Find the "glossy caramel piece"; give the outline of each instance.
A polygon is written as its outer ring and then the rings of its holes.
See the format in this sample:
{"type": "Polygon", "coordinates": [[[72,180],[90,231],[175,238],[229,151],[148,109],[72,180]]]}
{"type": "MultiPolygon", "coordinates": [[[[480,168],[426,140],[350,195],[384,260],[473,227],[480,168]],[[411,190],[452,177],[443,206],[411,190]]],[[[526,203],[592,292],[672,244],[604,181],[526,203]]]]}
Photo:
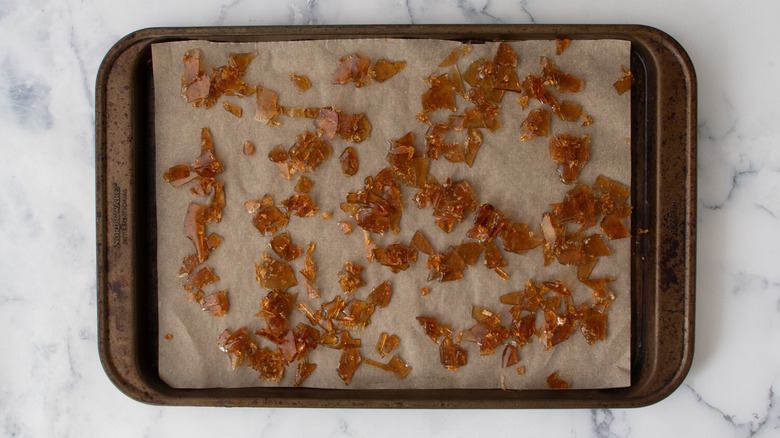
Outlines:
{"type": "Polygon", "coordinates": [[[552,372],[554,373],[550,374],[546,380],[549,387],[554,390],[568,389],[570,387],[569,383],[563,380],[558,377],[557,372],[552,372]]]}
{"type": "Polygon", "coordinates": [[[202,304],[203,310],[209,312],[213,316],[225,316],[229,306],[225,290],[220,291],[208,295],[204,298],[202,304]]]}
{"type": "Polygon", "coordinates": [[[283,355],[278,349],[272,351],[266,348],[261,349],[255,349],[248,357],[248,365],[259,372],[259,378],[262,380],[269,380],[278,383],[282,380],[285,368],[285,361],[283,355]]]}
{"type": "Polygon", "coordinates": [[[466,151],[464,158],[465,163],[470,167],[472,166],[476,155],[482,144],[484,138],[482,132],[475,128],[468,128],[468,139],[466,151]]]}
{"type": "Polygon", "coordinates": [[[589,159],[590,137],[586,134],[580,138],[567,134],[559,134],[552,137],[549,144],[550,155],[554,162],[559,165],[559,171],[562,181],[566,184],[571,184],[576,181],[582,168],[586,165],[589,159]]]}
{"type": "Polygon", "coordinates": [[[517,56],[511,47],[504,43],[500,43],[493,61],[495,65],[503,67],[511,67],[513,68],[517,66],[518,60],[517,56]]]}
{"type": "Polygon", "coordinates": [[[327,220],[331,218],[333,213],[331,212],[323,212],[322,211],[321,216],[324,220],[327,220]]]}
{"type": "Polygon", "coordinates": [[[561,55],[567,49],[571,42],[571,39],[562,37],[559,37],[555,39],[556,45],[556,55],[561,55]]]}
{"type": "Polygon", "coordinates": [[[463,349],[457,344],[452,344],[450,339],[448,336],[440,345],[440,360],[447,370],[456,370],[460,367],[465,366],[467,362],[467,350],[463,349]]]}
{"type": "Polygon", "coordinates": [[[574,102],[566,101],[560,101],[560,111],[559,116],[562,120],[567,121],[574,122],[578,120],[581,115],[583,115],[581,105],[574,102]]]}
{"type": "MultiPolygon", "coordinates": [[[[620,211],[616,211],[605,216],[601,222],[601,231],[611,240],[626,238],[631,236],[630,232],[623,221],[624,213],[620,211]]],[[[630,207],[628,209],[630,212],[630,207]]]]}
{"type": "Polygon", "coordinates": [[[308,178],[304,176],[299,176],[296,184],[294,188],[295,193],[302,194],[307,194],[310,190],[314,183],[308,178]]]}
{"type": "Polygon", "coordinates": [[[347,294],[352,294],[357,289],[366,285],[360,276],[364,269],[362,266],[354,264],[350,262],[345,262],[344,268],[338,273],[340,288],[347,294]]]}
{"type": "Polygon", "coordinates": [[[367,297],[366,302],[383,308],[387,306],[392,295],[392,292],[390,284],[388,281],[384,281],[375,288],[372,291],[367,297]]]}
{"type": "Polygon", "coordinates": [[[371,125],[365,114],[344,114],[338,113],[338,133],[343,140],[354,143],[361,143],[370,137],[371,129],[371,125]]]}
{"type": "Polygon", "coordinates": [[[327,142],[321,139],[317,138],[315,134],[309,132],[296,136],[296,142],[288,151],[290,160],[295,167],[295,170],[299,172],[311,172],[317,169],[320,164],[330,157],[331,149],[327,142]]]}
{"type": "Polygon", "coordinates": [[[370,59],[361,57],[357,54],[354,54],[340,59],[338,68],[332,75],[331,79],[333,84],[344,84],[352,80],[357,88],[363,87],[371,82],[371,74],[370,69],[371,63],[370,59]]]}
{"type": "Polygon", "coordinates": [[[339,123],[339,113],[335,110],[331,108],[324,108],[319,111],[314,123],[318,130],[319,135],[329,140],[333,139],[338,131],[339,123]]]}
{"type": "Polygon", "coordinates": [[[466,264],[459,254],[456,247],[449,247],[446,253],[436,253],[428,257],[427,268],[430,269],[427,281],[431,281],[437,279],[441,282],[454,281],[461,279],[463,276],[462,270],[466,267],[466,264]]]}
{"type": "Polygon", "coordinates": [[[475,265],[482,251],[482,246],[475,242],[462,242],[456,247],[456,251],[459,257],[463,260],[466,265],[471,266],[475,265]]]}
{"type": "Polygon", "coordinates": [[[270,161],[275,162],[273,163],[278,163],[286,161],[289,157],[287,153],[282,145],[277,145],[269,151],[268,156],[270,161]]]}
{"type": "MultiPolygon", "coordinates": [[[[354,299],[347,302],[341,314],[338,315],[334,320],[338,329],[345,331],[341,334],[346,334],[346,331],[359,329],[362,330],[371,323],[370,319],[375,309],[375,305],[359,300],[354,299]]],[[[358,344],[354,346],[361,346],[358,344]]]]}
{"type": "Polygon", "coordinates": [[[407,64],[406,61],[393,62],[383,59],[378,59],[375,63],[372,69],[371,74],[374,80],[381,83],[391,78],[405,68],[407,64]]]}
{"type": "Polygon", "coordinates": [[[269,244],[274,252],[282,259],[288,262],[294,260],[300,256],[302,252],[300,248],[294,245],[291,240],[288,232],[284,232],[284,233],[276,235],[269,244]]]}
{"type": "Polygon", "coordinates": [[[250,141],[246,141],[243,145],[242,149],[245,156],[250,156],[254,154],[255,150],[254,144],[250,141]]]}
{"type": "Polygon", "coordinates": [[[507,345],[504,350],[502,354],[502,368],[506,368],[518,364],[517,352],[517,348],[512,345],[507,345]]]}
{"type": "Polygon", "coordinates": [[[256,100],[257,107],[254,119],[265,123],[269,126],[277,126],[281,124],[278,120],[279,115],[283,113],[283,108],[277,104],[278,98],[276,93],[263,87],[258,84],[256,100]]]}
{"type": "Polygon", "coordinates": [[[391,141],[391,148],[385,159],[391,166],[394,179],[399,182],[407,186],[419,188],[423,186],[427,178],[428,163],[428,159],[420,155],[413,146],[414,138],[413,132],[409,132],[401,138],[391,141]]]}
{"type": "Polygon", "coordinates": [[[531,250],[542,245],[543,241],[541,237],[536,236],[533,232],[528,229],[528,225],[524,223],[519,223],[508,221],[503,228],[500,235],[504,245],[503,246],[504,250],[519,254],[523,254],[527,251],[531,250]]]}
{"type": "Polygon", "coordinates": [[[185,236],[191,240],[195,248],[198,264],[202,263],[207,259],[209,252],[209,246],[205,234],[206,218],[209,208],[208,206],[194,203],[189,203],[185,218],[185,227],[184,225],[185,236]]]}
{"type": "Polygon", "coordinates": [[[530,313],[520,316],[519,312],[515,312],[509,327],[509,335],[515,340],[519,346],[522,346],[529,342],[535,331],[535,327],[536,313],[530,313]]]}
{"type": "Polygon", "coordinates": [[[370,234],[367,230],[363,230],[364,240],[364,253],[367,260],[370,263],[374,261],[374,254],[373,250],[377,248],[377,244],[370,239],[370,234]]]}
{"type": "Polygon", "coordinates": [[[383,364],[364,357],[363,362],[366,364],[380,369],[385,371],[394,373],[399,380],[404,378],[412,371],[412,367],[405,363],[396,355],[387,364],[383,364]]]}
{"type": "Polygon", "coordinates": [[[376,347],[376,352],[383,358],[390,354],[395,348],[399,343],[399,339],[397,335],[393,334],[388,335],[386,332],[382,332],[379,337],[376,347]]]}
{"type": "Polygon", "coordinates": [[[548,105],[553,113],[557,116],[561,118],[560,109],[560,105],[557,100],[545,87],[545,79],[532,74],[530,74],[521,82],[521,96],[518,100],[518,103],[525,109],[527,108],[529,99],[535,99],[544,105],[548,105]]]}
{"type": "Polygon", "coordinates": [[[339,228],[344,235],[346,235],[351,234],[352,230],[352,226],[349,222],[343,221],[339,221],[338,224],[339,228]]]}
{"type": "Polygon", "coordinates": [[[341,204],[341,209],[352,217],[365,231],[382,234],[391,229],[395,233],[399,232],[398,224],[400,220],[402,209],[401,195],[398,184],[393,179],[391,169],[385,168],[374,177],[366,177],[364,189],[356,193],[347,193],[347,202],[341,204]]]}
{"type": "Polygon", "coordinates": [[[223,102],[223,108],[238,118],[241,118],[242,114],[242,108],[231,104],[227,102],[223,102]]]}
{"type": "Polygon", "coordinates": [[[335,349],[353,348],[357,348],[361,347],[362,343],[361,339],[352,338],[348,331],[340,331],[337,335],[337,339],[338,339],[336,343],[328,346],[335,349]]]}
{"type": "Polygon", "coordinates": [[[309,281],[305,280],[303,281],[304,285],[304,289],[306,290],[307,295],[309,299],[315,299],[320,298],[320,291],[312,285],[309,281]]]}
{"type": "Polygon", "coordinates": [[[246,208],[254,208],[254,215],[252,221],[253,225],[258,229],[263,236],[274,236],[278,231],[287,226],[289,220],[287,216],[273,204],[273,199],[267,195],[264,198],[265,202],[255,201],[248,201],[252,206],[246,208]]]}
{"type": "Polygon", "coordinates": [[[208,128],[201,128],[201,154],[189,165],[184,164],[171,167],[168,172],[164,173],[163,177],[165,181],[170,183],[175,187],[179,187],[199,177],[204,178],[211,178],[223,171],[221,164],[214,154],[212,134],[208,128]]]}
{"type": "Polygon", "coordinates": [[[219,279],[211,270],[209,267],[203,267],[194,274],[188,276],[182,286],[188,291],[201,289],[207,285],[217,282],[219,279]]]}
{"type": "Polygon", "coordinates": [[[477,204],[470,184],[465,180],[460,180],[453,183],[448,177],[440,187],[438,195],[433,200],[433,213],[436,218],[436,224],[444,231],[448,233],[450,232],[454,223],[463,221],[464,217],[467,212],[476,210],[477,204]]]}
{"type": "Polygon", "coordinates": [[[634,78],[632,74],[628,69],[621,65],[621,69],[624,75],[624,76],[614,83],[613,85],[619,95],[621,95],[630,90],[632,85],[634,81],[634,78]]]}
{"type": "MultiPolygon", "coordinates": [[[[179,277],[183,277],[188,275],[202,263],[197,253],[186,256],[183,260],[182,266],[179,272],[179,277]]],[[[219,246],[223,239],[219,235],[212,233],[207,238],[205,244],[206,256],[215,250],[219,246]]]]}
{"type": "MultiPolygon", "coordinates": [[[[473,62],[462,76],[463,80],[471,86],[474,92],[478,92],[483,96],[484,100],[494,103],[499,103],[503,97],[504,91],[494,87],[494,78],[496,74],[497,65],[485,58],[480,59],[480,60],[473,62]]],[[[473,99],[469,98],[472,102],[476,103],[473,99]]]]}
{"type": "Polygon", "coordinates": [[[237,369],[250,352],[257,348],[257,344],[246,331],[244,326],[232,333],[227,328],[223,331],[217,340],[217,345],[220,350],[228,355],[233,370],[237,369]]]}
{"type": "Polygon", "coordinates": [[[594,196],[608,195],[614,207],[621,206],[627,202],[630,192],[628,187],[603,175],[599,175],[593,185],[594,196]]]}
{"type": "Polygon", "coordinates": [[[565,73],[558,69],[554,62],[544,57],[540,59],[542,73],[545,83],[555,86],[559,92],[580,92],[584,82],[580,79],[565,73]]]}
{"type": "Polygon", "coordinates": [[[472,316],[478,323],[468,330],[463,332],[462,340],[475,343],[479,346],[481,356],[489,355],[494,353],[496,348],[505,343],[509,336],[508,330],[500,324],[500,319],[499,315],[478,306],[472,306],[472,316]]]}
{"type": "Polygon", "coordinates": [[[344,348],[342,352],[337,370],[339,377],[344,381],[347,386],[350,384],[355,371],[362,361],[362,359],[357,348],[344,348]]]}
{"type": "Polygon", "coordinates": [[[255,263],[256,269],[256,280],[260,282],[261,287],[267,289],[276,290],[282,292],[293,286],[298,285],[290,265],[285,262],[273,259],[267,252],[264,252],[262,258],[262,264],[255,263]]]}
{"type": "Polygon", "coordinates": [[[458,60],[459,59],[461,50],[459,49],[453,49],[448,55],[439,65],[439,67],[447,67],[455,64],[458,60]]]}
{"type": "Polygon", "coordinates": [[[304,359],[298,363],[295,379],[293,385],[296,387],[301,385],[313,372],[316,368],[318,364],[310,363],[304,359]]]}
{"type": "Polygon", "coordinates": [[[307,245],[306,254],[304,260],[304,269],[298,271],[310,282],[314,282],[316,275],[317,270],[316,263],[313,258],[313,254],[315,247],[315,242],[311,242],[307,245]]]}
{"type": "Polygon", "coordinates": [[[548,110],[542,108],[530,111],[529,114],[523,122],[521,128],[521,134],[520,141],[526,141],[531,139],[535,136],[545,136],[549,135],[550,114],[548,110]]]}
{"type": "Polygon", "coordinates": [[[597,341],[603,341],[606,335],[607,325],[606,313],[609,306],[610,301],[601,301],[590,307],[582,303],[578,311],[581,332],[589,344],[593,344],[597,341]]]}
{"type": "Polygon", "coordinates": [[[319,209],[319,207],[315,206],[313,200],[306,194],[296,194],[282,201],[282,204],[287,210],[288,215],[292,213],[299,217],[312,217],[319,209]]]}
{"type": "Polygon", "coordinates": [[[397,243],[390,245],[386,248],[382,248],[378,247],[373,250],[373,255],[379,263],[390,268],[393,273],[397,273],[408,269],[411,263],[417,262],[417,251],[414,249],[397,242],[397,243]]]}
{"type": "Polygon", "coordinates": [[[278,337],[285,332],[289,316],[293,308],[297,294],[291,294],[272,289],[260,302],[260,310],[255,316],[264,318],[266,322],[267,328],[272,335],[278,337]]]}
{"type": "Polygon", "coordinates": [[[304,75],[300,75],[290,74],[288,77],[293,85],[300,94],[304,92],[311,88],[312,84],[309,78],[304,75]]]}
{"type": "Polygon", "coordinates": [[[420,289],[420,292],[421,296],[426,296],[430,293],[430,289],[424,287],[420,289]]]}
{"type": "Polygon", "coordinates": [[[351,147],[346,147],[338,159],[341,165],[342,172],[346,177],[354,176],[358,171],[358,165],[357,156],[355,150],[351,147]]]}
{"type": "Polygon", "coordinates": [[[455,84],[449,79],[447,73],[440,76],[433,75],[428,79],[429,89],[423,94],[421,99],[423,112],[428,113],[440,109],[448,109],[454,112],[456,111],[455,100],[455,84]]]}
{"type": "Polygon", "coordinates": [[[490,204],[481,204],[474,215],[473,224],[472,228],[467,233],[467,237],[471,238],[482,244],[493,241],[503,230],[509,222],[502,213],[490,204]]]}
{"type": "Polygon", "coordinates": [[[414,233],[409,246],[420,252],[431,256],[434,252],[429,242],[419,230],[414,233]]]}
{"type": "Polygon", "coordinates": [[[437,318],[433,317],[419,316],[416,319],[424,329],[424,333],[436,343],[440,343],[443,337],[449,339],[452,335],[452,331],[448,325],[440,325],[437,318]]]}

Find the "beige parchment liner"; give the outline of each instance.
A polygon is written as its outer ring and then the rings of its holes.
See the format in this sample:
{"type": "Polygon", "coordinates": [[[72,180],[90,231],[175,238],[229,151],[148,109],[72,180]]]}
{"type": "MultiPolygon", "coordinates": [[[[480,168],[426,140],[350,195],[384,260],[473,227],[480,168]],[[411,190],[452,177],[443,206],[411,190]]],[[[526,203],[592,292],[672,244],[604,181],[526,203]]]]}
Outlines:
{"type": "MultiPolygon", "coordinates": [[[[322,300],[309,300],[302,286],[303,255],[291,263],[300,284],[287,292],[298,292],[298,300],[313,309],[341,293],[336,276],[346,260],[363,265],[366,286],[355,291],[354,298],[364,299],[377,284],[389,279],[394,293],[388,307],[376,309],[366,330],[351,335],[362,340],[361,356],[384,362],[374,350],[380,332],[397,333],[401,342],[394,352],[414,369],[405,380],[365,364],[358,367],[348,388],[499,388],[503,377],[507,389],[547,388],[546,379],[554,370],[574,388],[624,387],[630,385],[630,239],[606,241],[613,255],[599,260],[593,277],[611,276],[616,297],[609,310],[606,340],[589,346],[578,330],[566,341],[545,352],[536,339],[519,350],[519,365],[501,369],[501,350],[481,358],[477,345],[465,342],[469,364],[453,372],[440,365],[438,346],[425,336],[415,316],[436,316],[456,332],[472,327],[471,308],[475,304],[501,314],[503,324],[510,322],[509,307],[498,302],[501,295],[522,289],[526,281],[562,280],[572,291],[575,302],[590,301],[590,290],[576,280],[576,268],[553,264],[543,267],[541,247],[520,255],[502,251],[510,278],[505,281],[483,265],[482,255],[476,266],[465,269],[462,281],[427,284],[426,256],[421,254],[416,264],[400,275],[364,258],[362,229],[344,237],[336,222],[351,219],[338,208],[347,193],[362,189],[364,177],[376,175],[386,164],[389,141],[413,131],[417,150],[424,154],[424,135],[427,127],[416,119],[428,75],[445,73],[449,69],[436,67],[460,43],[436,40],[362,39],[294,42],[244,43],[178,42],[153,45],[157,190],[159,329],[159,376],[176,388],[272,386],[276,383],[259,380],[257,371],[245,366],[232,371],[228,357],[217,348],[216,339],[225,328],[233,331],[245,325],[250,333],[265,327],[264,319],[254,316],[265,293],[255,279],[255,265],[270,242],[253,227],[243,202],[271,194],[277,203],[292,195],[296,179],[284,180],[266,154],[275,145],[292,146],[297,134],[315,130],[312,120],[281,117],[282,126],[271,127],[254,119],[256,97],[223,96],[212,109],[194,108],[181,97],[182,56],[190,48],[201,48],[203,64],[216,67],[227,64],[228,54],[258,51],[243,80],[277,92],[282,107],[335,107],[346,113],[365,113],[372,124],[371,138],[356,145],[337,138],[331,141],[332,156],[313,173],[305,174],[315,183],[310,194],[322,212],[333,212],[332,219],[291,217],[288,228],[293,242],[303,250],[310,241],[316,242],[317,280],[322,300]],[[203,291],[227,290],[231,308],[225,317],[212,317],[188,300],[177,276],[183,257],[195,251],[182,230],[187,204],[196,200],[187,186],[176,189],[163,181],[162,174],[171,166],[190,162],[200,153],[200,131],[204,126],[212,130],[215,153],[226,169],[218,178],[225,182],[226,203],[221,223],[208,225],[207,231],[220,234],[225,240],[206,263],[221,279],[203,291]],[[357,88],[351,84],[332,86],[330,78],[340,58],[355,53],[376,60],[407,61],[407,67],[388,81],[357,88]],[[337,158],[348,145],[356,149],[360,167],[357,176],[344,177],[337,158]],[[309,76],[314,87],[299,94],[287,77],[290,73],[309,76]],[[223,101],[242,107],[244,114],[240,120],[220,107],[223,101]],[[256,154],[245,157],[241,147],[247,139],[255,144],[256,154]],[[430,295],[420,296],[420,287],[429,287],[430,295]],[[515,373],[518,366],[525,366],[525,375],[515,373]]],[[[583,105],[583,111],[596,121],[589,127],[552,118],[550,132],[591,135],[591,156],[578,181],[591,185],[600,174],[630,185],[630,93],[618,96],[612,84],[622,76],[620,67],[630,63],[630,42],[613,40],[575,40],[561,56],[555,56],[555,41],[508,42],[519,56],[518,78],[538,72],[540,55],[553,59],[560,69],[584,80],[583,92],[556,95],[583,105]]],[[[548,150],[549,136],[520,143],[520,125],[536,101],[525,111],[516,102],[517,95],[507,92],[500,107],[503,127],[492,133],[483,129],[485,140],[472,166],[432,160],[428,171],[441,182],[447,177],[469,180],[479,203],[491,203],[515,221],[528,223],[535,231],[550,203],[559,202],[570,187],[562,183],[548,150]]],[[[419,211],[410,199],[416,190],[402,185],[404,207],[399,233],[372,237],[382,247],[399,241],[407,245],[418,228],[439,252],[464,240],[474,214],[446,234],[435,225],[431,207],[419,211]]],[[[347,388],[336,372],[341,351],[321,346],[307,355],[318,367],[303,385],[308,387],[347,388]]],[[[471,62],[483,58],[493,59],[497,44],[474,44],[471,53],[457,62],[463,73],[471,62]]],[[[288,366],[280,386],[292,386],[297,364],[288,366]]],[[[445,121],[450,111],[441,109],[431,114],[433,121],[445,121]]],[[[292,313],[290,328],[305,320],[297,310],[292,313]]],[[[458,112],[468,107],[466,101],[458,96],[458,112]]],[[[258,336],[259,345],[271,346],[258,336]]]]}

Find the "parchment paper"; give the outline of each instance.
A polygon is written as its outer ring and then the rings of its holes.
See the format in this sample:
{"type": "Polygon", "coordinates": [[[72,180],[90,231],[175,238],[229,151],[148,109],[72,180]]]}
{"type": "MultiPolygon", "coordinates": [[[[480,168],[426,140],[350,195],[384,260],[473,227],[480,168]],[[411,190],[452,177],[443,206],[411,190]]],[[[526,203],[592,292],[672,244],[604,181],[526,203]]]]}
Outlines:
{"type": "MultiPolygon", "coordinates": [[[[333,212],[332,219],[291,217],[288,228],[293,242],[304,250],[309,241],[316,241],[317,285],[323,297],[309,301],[302,285],[303,256],[291,263],[298,280],[298,300],[313,309],[341,293],[336,276],[346,260],[363,265],[366,286],[356,291],[353,298],[363,299],[381,282],[390,279],[394,293],[388,308],[377,308],[367,329],[351,335],[363,339],[362,356],[384,362],[374,350],[380,332],[397,333],[401,343],[394,352],[414,369],[404,381],[364,363],[356,370],[350,388],[498,388],[503,376],[507,389],[547,388],[546,377],[555,371],[574,388],[622,387],[630,384],[630,239],[607,241],[613,255],[599,260],[593,277],[612,276],[616,299],[609,308],[606,340],[589,346],[577,330],[570,339],[545,352],[536,340],[520,349],[518,366],[525,366],[525,375],[516,374],[517,366],[501,369],[501,351],[481,358],[477,345],[465,342],[469,364],[454,372],[440,365],[438,346],[425,336],[415,317],[422,315],[437,317],[457,332],[475,325],[470,316],[472,304],[500,313],[505,325],[510,321],[509,306],[500,304],[498,296],[522,289],[526,281],[562,280],[573,292],[575,303],[590,302],[591,291],[576,281],[576,268],[556,264],[544,268],[541,248],[519,255],[503,251],[510,279],[505,281],[484,266],[482,256],[474,267],[465,269],[462,281],[428,284],[425,254],[410,269],[397,275],[375,262],[369,265],[363,254],[363,234],[359,226],[347,237],[338,230],[338,220],[354,222],[338,208],[347,193],[362,189],[364,178],[383,169],[390,141],[413,131],[418,151],[425,153],[424,136],[427,127],[415,118],[421,108],[420,95],[428,89],[424,78],[449,71],[436,66],[460,43],[434,40],[332,40],[328,41],[252,43],[213,43],[197,41],[153,45],[157,192],[159,322],[159,374],[166,383],[179,388],[232,387],[275,385],[259,379],[256,370],[243,366],[233,372],[226,355],[217,349],[216,339],[224,329],[236,330],[244,325],[251,333],[265,327],[264,320],[254,316],[265,293],[256,281],[254,265],[269,248],[269,239],[258,234],[242,204],[270,193],[278,203],[292,194],[296,179],[284,180],[266,154],[276,145],[292,146],[298,133],[315,130],[312,120],[280,117],[283,126],[271,127],[254,119],[256,98],[222,97],[215,108],[194,108],[181,97],[182,56],[190,48],[200,48],[205,67],[226,65],[229,53],[258,51],[243,80],[277,92],[282,107],[336,107],[346,113],[365,113],[373,126],[370,139],[357,145],[333,139],[331,158],[308,176],[315,183],[310,194],[322,212],[333,212]],[[222,222],[207,227],[225,239],[206,263],[221,279],[203,291],[227,290],[231,306],[226,317],[212,317],[188,300],[177,276],[183,257],[194,252],[182,229],[188,203],[197,200],[186,187],[176,189],[163,181],[162,175],[170,166],[191,162],[200,152],[200,130],[207,126],[213,134],[215,153],[226,169],[218,178],[225,182],[226,200],[222,222]],[[405,60],[408,67],[388,81],[357,88],[352,85],[331,85],[330,78],[340,58],[355,53],[372,59],[405,60]],[[356,148],[360,168],[358,174],[347,179],[341,172],[338,157],[347,145],[356,148]],[[314,87],[299,94],[287,77],[290,73],[309,76],[314,87]],[[223,100],[244,108],[240,120],[220,107],[223,100]],[[256,154],[244,157],[241,146],[247,140],[254,142],[256,154]],[[420,287],[431,288],[429,296],[420,296],[420,287]]],[[[629,66],[630,42],[609,40],[585,41],[575,40],[561,56],[555,56],[555,41],[509,42],[519,57],[518,78],[538,72],[540,55],[554,60],[560,69],[585,80],[582,93],[556,93],[560,100],[579,102],[596,123],[588,127],[551,118],[551,132],[591,136],[591,156],[578,181],[591,185],[600,174],[630,185],[630,94],[619,96],[611,85],[622,76],[620,65],[629,66]]],[[[551,203],[560,202],[570,187],[562,183],[548,152],[549,136],[520,143],[520,125],[536,102],[523,111],[512,92],[506,94],[500,107],[503,127],[492,133],[484,130],[485,140],[472,168],[440,160],[431,162],[429,171],[440,181],[466,179],[472,184],[479,203],[491,203],[515,221],[526,222],[535,230],[551,203]]],[[[398,235],[372,236],[381,247],[400,241],[406,245],[419,228],[439,252],[464,240],[474,214],[446,234],[435,225],[431,207],[419,211],[410,200],[416,190],[403,186],[404,208],[398,235]]],[[[319,365],[303,386],[331,388],[346,388],[336,372],[341,351],[321,346],[308,354],[310,361],[319,365]]],[[[494,57],[496,44],[475,44],[470,54],[457,63],[462,74],[473,60],[494,57]]],[[[292,386],[297,363],[288,367],[281,386],[292,386]]],[[[430,118],[443,122],[451,112],[438,109],[430,118]]],[[[306,320],[294,310],[289,327],[306,320]]],[[[458,96],[459,113],[468,103],[458,96]]]]}

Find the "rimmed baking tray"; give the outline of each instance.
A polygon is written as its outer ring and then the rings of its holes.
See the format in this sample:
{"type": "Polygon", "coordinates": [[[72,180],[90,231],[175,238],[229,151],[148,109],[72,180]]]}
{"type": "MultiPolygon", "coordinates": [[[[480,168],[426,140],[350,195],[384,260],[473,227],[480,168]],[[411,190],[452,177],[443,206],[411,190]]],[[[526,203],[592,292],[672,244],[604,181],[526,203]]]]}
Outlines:
{"type": "Polygon", "coordinates": [[[452,408],[588,408],[645,406],[663,399],[681,384],[690,366],[693,353],[695,276],[696,170],[696,81],[693,66],[683,48],[672,38],[658,29],[635,25],[449,25],[411,26],[295,26],[145,29],[126,36],[108,52],[98,72],[96,88],[96,137],[98,325],[100,359],[108,376],[121,391],[137,401],[163,405],[452,408]],[[163,382],[158,373],[157,291],[155,178],[154,93],[151,62],[152,43],[195,39],[228,42],[274,41],[349,38],[431,38],[473,42],[511,40],[551,40],[561,36],[573,39],[621,39],[631,41],[631,70],[636,80],[632,87],[632,221],[631,290],[632,324],[632,385],[622,388],[553,391],[549,390],[503,391],[499,389],[377,390],[256,387],[238,388],[176,389],[163,382]]]}

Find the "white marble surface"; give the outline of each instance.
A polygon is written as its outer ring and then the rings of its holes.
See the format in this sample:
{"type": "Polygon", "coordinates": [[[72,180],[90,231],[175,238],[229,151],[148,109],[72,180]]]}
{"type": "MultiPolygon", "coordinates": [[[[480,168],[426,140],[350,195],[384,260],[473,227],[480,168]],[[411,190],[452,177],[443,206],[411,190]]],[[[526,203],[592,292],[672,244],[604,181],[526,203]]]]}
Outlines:
{"type": "Polygon", "coordinates": [[[0,333],[4,333],[0,358],[0,436],[215,436],[222,432],[237,436],[473,436],[490,431],[492,436],[522,435],[624,437],[694,436],[780,436],[780,256],[780,129],[777,99],[780,83],[777,79],[780,3],[773,1],[716,2],[663,0],[626,2],[521,0],[508,2],[486,0],[406,1],[311,0],[194,2],[181,0],[128,2],[84,0],[36,1],[6,0],[0,3],[0,163],[0,280],[0,333]],[[109,383],[97,356],[96,317],[94,173],[94,83],[100,60],[115,41],[133,30],[153,26],[394,23],[532,23],[639,23],[655,26],[671,34],[687,49],[697,70],[699,90],[699,188],[696,349],[693,366],[683,385],[666,400],[646,408],[629,410],[517,411],[423,411],[178,408],[146,406],[126,398],[109,383]]]}

